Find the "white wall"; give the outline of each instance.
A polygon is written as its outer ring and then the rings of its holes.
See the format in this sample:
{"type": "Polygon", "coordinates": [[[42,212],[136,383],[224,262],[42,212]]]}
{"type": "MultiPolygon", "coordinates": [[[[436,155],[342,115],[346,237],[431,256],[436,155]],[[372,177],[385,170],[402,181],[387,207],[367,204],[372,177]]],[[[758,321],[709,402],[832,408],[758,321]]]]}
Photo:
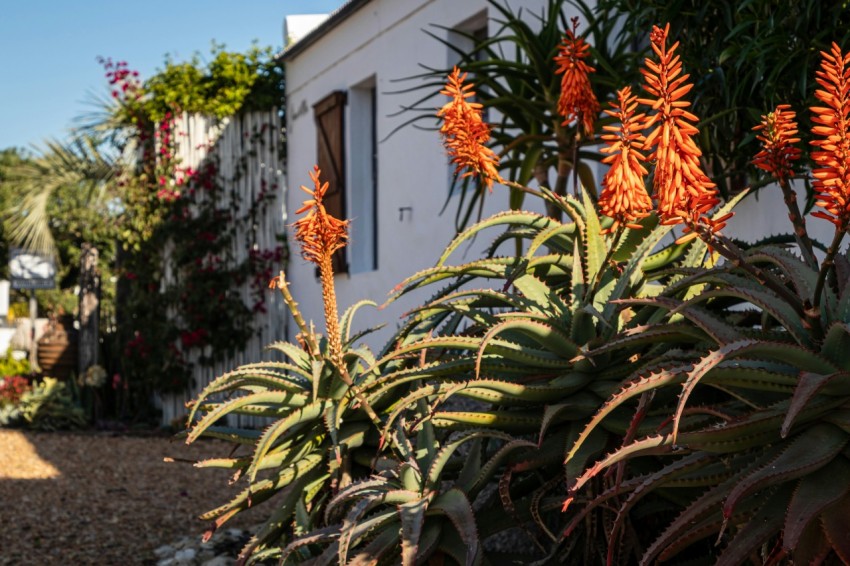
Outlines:
{"type": "MultiPolygon", "coordinates": [[[[447,47],[426,34],[424,30],[444,36],[448,33],[430,24],[454,28],[488,7],[486,0],[373,0],[286,64],[287,98],[288,187],[309,184],[308,173],[316,162],[317,141],[312,105],[336,89],[350,92],[346,118],[347,139],[359,133],[353,127],[351,89],[374,77],[377,94],[378,184],[377,210],[378,270],[339,275],[335,278],[341,311],[362,298],[382,303],[394,286],[418,270],[432,266],[454,234],[454,216],[459,198],[455,196],[441,216],[449,186],[449,166],[438,132],[407,127],[389,137],[390,132],[412,116],[408,113],[389,118],[403,106],[413,104],[425,91],[403,94],[391,93],[420,83],[396,80],[423,72],[421,65],[443,69],[453,60],[447,47]]],[[[287,276],[306,317],[323,328],[320,291],[313,267],[304,263],[294,248],[287,276]]],[[[386,322],[390,326],[369,344],[380,347],[403,313],[418,301],[410,297],[380,312],[363,308],[355,320],[355,329],[386,322]]],[[[485,215],[508,208],[507,189],[497,186],[488,199],[485,215]]],[[[527,6],[539,15],[546,0],[513,0],[510,4],[514,10],[527,6]]],[[[489,238],[479,238],[467,252],[468,260],[479,256],[489,243],[489,238]]],[[[359,206],[348,201],[349,214],[353,222],[352,245],[358,246],[358,214],[350,214],[359,206]]],[[[286,210],[299,209],[304,192],[290,190],[286,210]]],[[[435,97],[431,105],[435,110],[444,104],[444,97],[435,97]]],[[[348,174],[359,166],[346,155],[348,174]]],[[[490,34],[495,33],[495,25],[490,22],[490,34]]]]}

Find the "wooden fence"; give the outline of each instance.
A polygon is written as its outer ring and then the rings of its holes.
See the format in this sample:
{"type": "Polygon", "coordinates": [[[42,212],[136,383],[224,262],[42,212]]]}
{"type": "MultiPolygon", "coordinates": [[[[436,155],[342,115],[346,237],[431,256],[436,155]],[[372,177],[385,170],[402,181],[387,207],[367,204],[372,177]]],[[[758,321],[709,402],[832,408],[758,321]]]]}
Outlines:
{"type": "MultiPolygon", "coordinates": [[[[269,250],[281,245],[278,236],[284,232],[284,175],[281,154],[282,145],[280,120],[277,109],[264,112],[253,112],[222,120],[196,115],[184,114],[176,119],[173,131],[177,134],[176,156],[180,159],[180,167],[200,170],[209,159],[217,161],[216,174],[223,188],[220,205],[224,209],[235,203],[237,217],[246,216],[252,204],[271,189],[277,197],[256,217],[253,225],[240,225],[233,241],[232,255],[237,264],[247,259],[252,250],[269,250]]],[[[202,388],[218,376],[243,364],[273,358],[274,354],[265,350],[267,344],[284,338],[285,331],[284,308],[279,293],[269,291],[266,297],[265,312],[254,313],[254,334],[243,350],[231,358],[212,365],[200,364],[199,360],[204,352],[193,349],[188,352],[187,360],[193,367],[193,382],[183,394],[161,394],[153,401],[162,410],[162,423],[167,424],[187,414],[185,405],[199,393],[202,388]]],[[[237,290],[247,307],[251,308],[254,302],[249,280],[237,290]]],[[[174,280],[176,274],[166,249],[164,275],[166,285],[174,280]]],[[[256,425],[247,417],[239,417],[240,421],[229,423],[233,425],[256,425]]]]}

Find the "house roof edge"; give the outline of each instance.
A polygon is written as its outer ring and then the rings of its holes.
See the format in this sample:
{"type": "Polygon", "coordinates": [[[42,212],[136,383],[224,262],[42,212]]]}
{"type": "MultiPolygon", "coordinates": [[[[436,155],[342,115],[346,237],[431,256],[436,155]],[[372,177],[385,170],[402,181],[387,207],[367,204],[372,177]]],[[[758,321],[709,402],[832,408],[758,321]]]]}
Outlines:
{"type": "Polygon", "coordinates": [[[283,49],[283,51],[277,55],[277,59],[282,62],[286,62],[292,59],[315,43],[344,21],[351,15],[371,1],[372,0],[349,0],[336,10],[322,23],[298,41],[283,49]]]}

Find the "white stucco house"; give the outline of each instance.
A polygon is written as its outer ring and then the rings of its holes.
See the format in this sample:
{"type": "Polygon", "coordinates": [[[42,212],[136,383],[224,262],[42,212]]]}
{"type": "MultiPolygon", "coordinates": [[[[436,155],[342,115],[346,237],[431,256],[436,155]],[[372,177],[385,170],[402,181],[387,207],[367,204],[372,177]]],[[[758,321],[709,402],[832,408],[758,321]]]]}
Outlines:
{"type": "MultiPolygon", "coordinates": [[[[351,241],[345,256],[346,271],[335,278],[341,311],[363,298],[382,303],[391,289],[414,272],[433,265],[455,231],[456,195],[441,214],[451,187],[451,169],[438,133],[410,126],[389,134],[412,115],[397,113],[420,98],[424,91],[401,94],[396,92],[417,83],[396,81],[422,72],[420,64],[433,68],[447,68],[457,60],[456,53],[425,33],[425,29],[455,42],[472,41],[449,30],[460,30],[477,35],[495,33],[496,26],[488,17],[487,0],[350,0],[308,34],[288,46],[282,54],[287,80],[287,184],[286,211],[297,211],[306,194],[296,188],[309,184],[308,172],[318,163],[323,164],[323,178],[342,188],[341,199],[346,216],[352,220],[351,241]]],[[[306,264],[293,248],[287,276],[306,317],[320,324],[322,313],[319,284],[313,266],[306,264]]],[[[382,310],[362,309],[355,320],[357,329],[383,323],[389,326],[369,343],[380,348],[405,311],[415,304],[412,297],[382,310]]],[[[508,209],[507,189],[496,187],[485,208],[485,214],[508,209]]],[[[511,0],[510,7],[542,15],[547,0],[511,0]]],[[[477,256],[488,243],[481,239],[468,250],[469,258],[477,256]]],[[[444,103],[443,97],[435,97],[432,105],[435,110],[444,103]]]]}
{"type": "MultiPolygon", "coordinates": [[[[432,266],[454,233],[455,196],[442,211],[451,185],[451,169],[437,132],[409,126],[391,134],[410,114],[397,115],[400,109],[417,101],[424,91],[398,93],[415,83],[397,81],[421,72],[422,67],[449,68],[458,58],[443,44],[426,34],[425,29],[457,44],[471,41],[452,30],[488,37],[497,31],[487,0],[349,0],[326,19],[316,20],[316,27],[288,46],[281,56],[286,68],[287,102],[288,191],[285,210],[298,210],[305,194],[296,187],[309,183],[308,173],[316,163],[324,164],[323,178],[340,188],[338,204],[352,222],[351,243],[338,263],[337,290],[341,311],[363,298],[382,303],[394,286],[420,269],[432,266]]],[[[791,233],[780,190],[765,188],[741,203],[725,232],[740,239],[754,241],[773,234],[791,233]]],[[[305,263],[293,248],[287,276],[306,317],[321,324],[322,314],[319,284],[314,267],[305,263]]],[[[379,348],[406,311],[425,297],[421,294],[393,304],[384,310],[362,309],[355,320],[356,329],[385,323],[388,327],[369,343],[379,348]]],[[[509,0],[510,8],[530,14],[544,14],[547,0],[509,0]]],[[[484,216],[508,208],[507,191],[498,187],[487,201],[484,216]]],[[[825,242],[830,238],[831,226],[814,218],[809,222],[813,236],[825,242]]],[[[469,260],[478,256],[489,241],[483,238],[467,250],[469,260]]],[[[443,97],[434,97],[435,110],[444,103],[443,97]]],[[[801,185],[797,190],[802,202],[805,191],[801,185]]],[[[297,332],[290,320],[290,337],[297,332]]],[[[292,21],[293,29],[304,22],[292,21]]]]}

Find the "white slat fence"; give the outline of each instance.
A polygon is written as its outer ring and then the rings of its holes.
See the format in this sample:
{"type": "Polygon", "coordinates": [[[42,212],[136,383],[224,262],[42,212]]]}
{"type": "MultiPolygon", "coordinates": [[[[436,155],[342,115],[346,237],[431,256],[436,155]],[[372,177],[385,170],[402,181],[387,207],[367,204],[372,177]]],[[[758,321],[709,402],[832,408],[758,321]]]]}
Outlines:
{"type": "MultiPolygon", "coordinates": [[[[252,239],[256,250],[269,250],[281,245],[278,236],[284,232],[285,213],[283,206],[285,199],[284,173],[281,158],[282,143],[280,119],[276,108],[265,112],[250,112],[222,120],[186,113],[176,119],[174,130],[177,141],[176,155],[181,168],[191,167],[197,171],[209,157],[216,159],[218,180],[223,190],[219,191],[221,208],[230,207],[233,195],[238,195],[236,218],[246,217],[252,204],[258,197],[264,185],[267,191],[272,190],[275,197],[266,207],[253,226],[241,226],[234,239],[232,252],[236,265],[249,257],[252,239]]],[[[210,366],[199,363],[202,352],[196,348],[187,352],[187,360],[193,367],[193,383],[183,394],[159,394],[154,401],[162,413],[162,424],[168,424],[186,415],[186,404],[216,377],[243,364],[275,358],[275,354],[264,349],[269,343],[283,339],[285,331],[284,308],[279,292],[268,290],[266,297],[266,313],[259,312],[254,315],[254,334],[243,350],[230,358],[210,366]]],[[[238,291],[249,310],[254,302],[251,292],[249,277],[238,291]]],[[[164,284],[174,281],[175,269],[168,260],[169,252],[165,250],[164,284]]],[[[255,426],[260,424],[247,417],[238,417],[229,424],[239,426],[255,426]]],[[[284,266],[274,265],[274,275],[284,266]]]]}

